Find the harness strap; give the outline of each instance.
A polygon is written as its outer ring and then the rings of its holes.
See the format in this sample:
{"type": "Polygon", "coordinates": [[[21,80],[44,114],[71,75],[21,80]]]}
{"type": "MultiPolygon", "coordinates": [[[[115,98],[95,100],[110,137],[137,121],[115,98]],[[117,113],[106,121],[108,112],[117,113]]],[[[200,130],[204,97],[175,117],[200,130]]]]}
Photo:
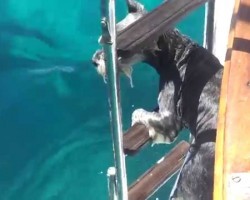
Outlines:
{"type": "Polygon", "coordinates": [[[201,146],[200,145],[207,142],[215,142],[216,140],[216,129],[208,129],[210,130],[201,131],[203,132],[199,133],[197,137],[196,136],[195,145],[201,146]]]}

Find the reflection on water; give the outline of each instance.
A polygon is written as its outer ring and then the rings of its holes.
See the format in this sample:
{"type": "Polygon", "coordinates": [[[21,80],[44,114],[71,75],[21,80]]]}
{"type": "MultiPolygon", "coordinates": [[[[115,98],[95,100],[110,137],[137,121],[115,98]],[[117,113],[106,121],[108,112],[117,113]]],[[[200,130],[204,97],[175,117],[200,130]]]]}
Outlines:
{"type": "MultiPolygon", "coordinates": [[[[73,0],[60,1],[56,0],[49,1],[35,0],[0,0],[0,7],[1,16],[0,21],[0,176],[0,200],[50,200],[107,199],[106,178],[106,170],[112,163],[112,149],[109,125],[108,107],[106,86],[97,74],[90,61],[93,52],[98,48],[97,39],[100,33],[99,18],[99,1],[73,0]]],[[[137,66],[133,72],[135,88],[131,89],[129,82],[126,78],[122,77],[122,86],[121,90],[122,100],[124,129],[129,128],[131,112],[139,106],[149,110],[156,105],[158,82],[158,77],[151,68],[137,66]],[[153,93],[145,93],[145,88],[153,93]]],[[[129,183],[131,182],[140,174],[157,160],[168,150],[169,146],[162,145],[147,148],[134,158],[128,158],[127,166],[129,183]],[[149,162],[144,162],[146,157],[149,162]]],[[[201,9],[189,17],[180,27],[188,34],[193,36],[197,41],[201,41],[201,36],[196,32],[201,32],[203,23],[198,20],[204,11],[201,9]],[[192,21],[192,30],[188,24],[192,21]],[[196,23],[198,28],[193,28],[196,23]]],[[[118,0],[118,18],[123,17],[125,1],[118,0]]],[[[160,0],[155,1],[143,0],[149,8],[161,2],[160,0]]],[[[169,191],[170,185],[162,193],[164,198],[169,191]]]]}

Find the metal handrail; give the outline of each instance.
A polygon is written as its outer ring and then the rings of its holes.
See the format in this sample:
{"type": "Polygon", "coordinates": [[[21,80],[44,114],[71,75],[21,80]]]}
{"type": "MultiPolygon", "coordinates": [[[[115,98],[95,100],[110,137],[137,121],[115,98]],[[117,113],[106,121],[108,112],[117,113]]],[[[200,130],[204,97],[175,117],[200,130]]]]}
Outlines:
{"type": "Polygon", "coordinates": [[[115,174],[115,181],[111,181],[116,192],[114,199],[123,200],[127,200],[128,198],[127,180],[126,171],[125,160],[125,156],[123,152],[123,141],[122,122],[121,117],[120,94],[120,85],[117,68],[116,38],[116,29],[115,0],[101,0],[101,14],[102,18],[101,21],[102,27],[103,51],[104,49],[105,63],[107,72],[107,76],[109,95],[109,101],[111,124],[111,129],[113,144],[114,157],[116,173],[115,174]]]}

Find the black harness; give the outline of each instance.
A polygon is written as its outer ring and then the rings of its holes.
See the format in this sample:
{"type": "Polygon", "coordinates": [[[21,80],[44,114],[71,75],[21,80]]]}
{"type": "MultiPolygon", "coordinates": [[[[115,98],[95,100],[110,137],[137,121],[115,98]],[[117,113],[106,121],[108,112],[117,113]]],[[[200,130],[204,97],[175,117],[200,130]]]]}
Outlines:
{"type": "Polygon", "coordinates": [[[199,143],[203,143],[207,141],[215,141],[216,131],[209,130],[199,133],[196,132],[196,124],[198,116],[198,106],[200,98],[202,91],[206,84],[222,67],[219,62],[215,57],[211,56],[205,56],[209,53],[202,47],[194,46],[194,48],[187,58],[186,63],[186,68],[184,77],[178,93],[178,97],[176,103],[176,111],[178,119],[182,121],[183,126],[190,129],[195,138],[197,142],[200,141],[199,143]],[[208,136],[206,136],[206,132],[208,136]]]}

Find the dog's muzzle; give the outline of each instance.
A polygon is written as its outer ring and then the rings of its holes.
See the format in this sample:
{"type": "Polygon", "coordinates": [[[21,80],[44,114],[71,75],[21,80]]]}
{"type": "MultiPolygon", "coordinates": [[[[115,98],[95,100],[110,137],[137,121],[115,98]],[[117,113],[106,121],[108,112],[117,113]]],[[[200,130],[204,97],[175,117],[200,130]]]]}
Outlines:
{"type": "MultiPolygon", "coordinates": [[[[98,73],[103,77],[104,81],[105,82],[106,82],[107,76],[107,74],[105,62],[105,58],[103,50],[97,50],[94,54],[92,58],[92,62],[94,66],[95,66],[98,73]]],[[[126,59],[126,54],[124,54],[125,59],[122,62],[121,57],[118,57],[118,61],[117,64],[119,72],[121,72],[125,74],[130,80],[131,87],[133,87],[132,78],[132,65],[130,65],[131,61],[133,61],[134,60],[129,58],[126,59]]],[[[133,54],[128,54],[127,53],[127,58],[128,56],[128,55],[132,55],[130,56],[133,58],[133,54]]]]}
{"type": "Polygon", "coordinates": [[[101,50],[97,50],[94,54],[92,58],[92,64],[96,67],[98,67],[100,62],[104,61],[104,52],[101,50]]]}
{"type": "Polygon", "coordinates": [[[106,81],[106,69],[104,57],[104,53],[103,50],[97,50],[94,54],[92,58],[92,62],[93,64],[96,68],[98,73],[103,77],[105,83],[106,81]]]}

